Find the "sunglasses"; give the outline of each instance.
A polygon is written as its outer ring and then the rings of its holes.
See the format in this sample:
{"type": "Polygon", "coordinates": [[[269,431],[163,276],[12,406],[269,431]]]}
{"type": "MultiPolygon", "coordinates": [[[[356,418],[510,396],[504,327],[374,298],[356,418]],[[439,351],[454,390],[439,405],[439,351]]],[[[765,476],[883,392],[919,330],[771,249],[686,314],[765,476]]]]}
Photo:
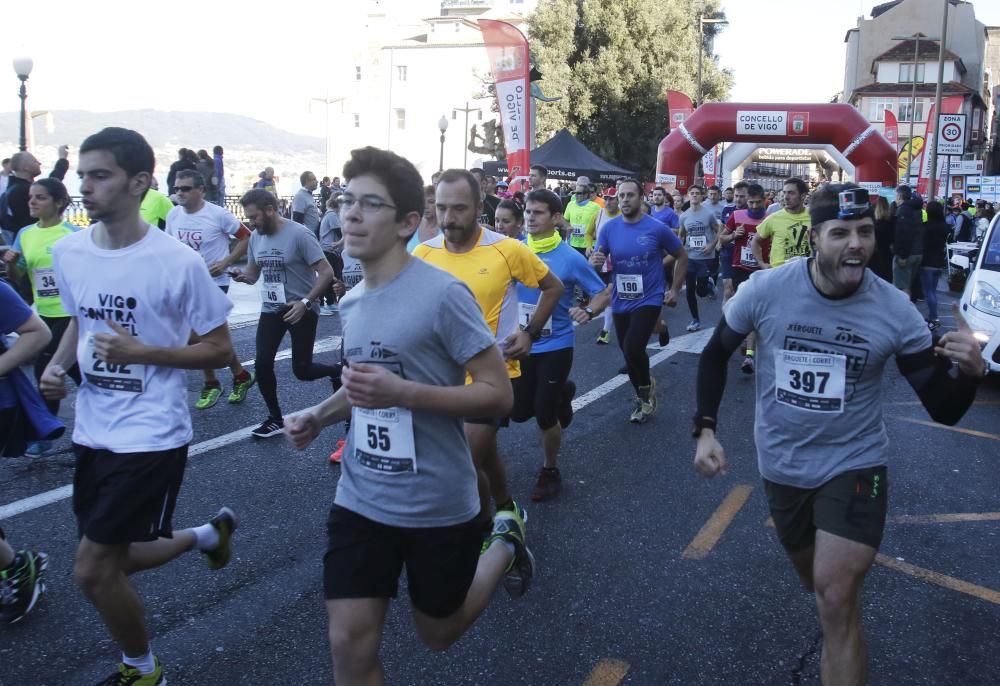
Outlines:
{"type": "Polygon", "coordinates": [[[195,187],[196,186],[189,185],[185,186],[176,186],[175,188],[177,192],[188,192],[192,191],[195,187]]]}

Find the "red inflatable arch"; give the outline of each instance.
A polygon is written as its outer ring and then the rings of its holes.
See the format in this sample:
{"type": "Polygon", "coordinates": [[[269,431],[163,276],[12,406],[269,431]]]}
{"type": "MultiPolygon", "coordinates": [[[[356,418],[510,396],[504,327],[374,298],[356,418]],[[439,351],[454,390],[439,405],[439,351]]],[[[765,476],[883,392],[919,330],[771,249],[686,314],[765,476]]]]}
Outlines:
{"type": "Polygon", "coordinates": [[[893,145],[863,117],[857,109],[847,103],[797,104],[709,103],[701,106],[676,129],[660,142],[658,149],[656,182],[673,184],[683,193],[694,180],[696,164],[706,152],[719,142],[780,143],[813,143],[830,144],[838,148],[855,167],[855,182],[877,182],[884,186],[895,186],[897,181],[897,158],[893,145]]]}

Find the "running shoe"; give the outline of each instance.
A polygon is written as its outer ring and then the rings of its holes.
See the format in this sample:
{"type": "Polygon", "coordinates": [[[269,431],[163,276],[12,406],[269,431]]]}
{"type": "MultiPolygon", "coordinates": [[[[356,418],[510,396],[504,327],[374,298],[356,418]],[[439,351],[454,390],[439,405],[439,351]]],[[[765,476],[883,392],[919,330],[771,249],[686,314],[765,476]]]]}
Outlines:
{"type": "Polygon", "coordinates": [[[195,404],[196,409],[201,410],[207,409],[215,405],[221,397],[222,390],[220,385],[211,386],[207,385],[203,387],[199,400],[195,404]]]}
{"type": "Polygon", "coordinates": [[[640,423],[644,421],[643,410],[643,402],[641,398],[635,397],[633,400],[633,409],[630,415],[629,421],[632,423],[640,423]]]}
{"type": "Polygon", "coordinates": [[[216,570],[223,568],[229,563],[231,556],[231,538],[238,526],[238,520],[234,512],[229,507],[223,507],[209,522],[219,535],[219,542],[214,549],[201,552],[206,556],[209,569],[216,570]]]}
{"type": "Polygon", "coordinates": [[[163,675],[163,670],[158,658],[154,657],[155,668],[152,673],[144,675],[136,668],[127,665],[123,663],[119,663],[117,671],[96,686],[166,686],[167,682],[163,675]]]}
{"type": "Polygon", "coordinates": [[[686,328],[686,332],[695,332],[701,329],[701,325],[699,320],[692,320],[686,328]]]}
{"type": "Polygon", "coordinates": [[[745,356],[741,366],[741,371],[745,374],[753,374],[755,370],[754,362],[754,358],[751,356],[745,356]]]}
{"type": "Polygon", "coordinates": [[[34,607],[45,590],[45,586],[41,579],[43,573],[47,567],[48,559],[45,553],[24,550],[16,552],[13,563],[0,571],[0,623],[13,624],[24,618],[34,607]]]}
{"type": "Polygon", "coordinates": [[[498,508],[497,512],[502,511],[515,512],[522,522],[526,525],[529,519],[527,511],[515,500],[511,499],[511,506],[508,508],[498,508]]]}
{"type": "Polygon", "coordinates": [[[283,434],[283,424],[269,417],[258,427],[251,431],[252,436],[256,438],[268,438],[283,434]]]}
{"type": "Polygon", "coordinates": [[[542,468],[538,476],[537,482],[531,495],[531,499],[535,502],[539,502],[553,498],[560,492],[561,486],[561,475],[558,468],[542,468]]]}
{"type": "Polygon", "coordinates": [[[346,442],[343,438],[337,441],[337,442],[335,451],[330,454],[329,459],[331,463],[339,463],[341,462],[346,442]]]}
{"type": "Polygon", "coordinates": [[[505,572],[503,583],[505,590],[514,598],[518,598],[524,595],[531,583],[535,569],[535,561],[532,554],[525,544],[525,524],[516,511],[500,510],[495,515],[492,533],[487,540],[486,549],[497,539],[511,544],[514,548],[514,555],[505,572]]]}
{"type": "Polygon", "coordinates": [[[709,288],[707,295],[708,299],[712,300],[716,300],[716,283],[714,277],[708,277],[707,281],[709,288]]]}
{"type": "Polygon", "coordinates": [[[660,320],[660,326],[662,329],[659,334],[658,338],[658,342],[661,348],[665,348],[669,344],[670,336],[668,328],[665,320],[660,320]]]}
{"type": "Polygon", "coordinates": [[[610,332],[606,330],[601,330],[595,342],[599,345],[608,345],[610,342],[610,332]]]}
{"type": "Polygon", "coordinates": [[[641,403],[640,408],[642,416],[639,422],[644,422],[655,413],[658,405],[655,380],[651,378],[651,385],[647,387],[639,387],[639,395],[641,403]]]}
{"type": "Polygon", "coordinates": [[[30,458],[36,458],[41,457],[49,453],[52,448],[52,443],[49,441],[36,441],[28,444],[23,456],[30,458]]]}
{"type": "Polygon", "coordinates": [[[574,415],[574,411],[572,405],[572,401],[575,396],[577,388],[573,381],[567,381],[564,385],[560,400],[560,405],[558,415],[558,421],[563,429],[567,428],[572,422],[574,415]]]}
{"type": "Polygon", "coordinates": [[[231,404],[237,404],[244,401],[251,387],[256,383],[256,373],[252,371],[248,373],[248,378],[244,381],[238,381],[234,379],[234,386],[232,391],[229,395],[227,401],[231,404]]]}

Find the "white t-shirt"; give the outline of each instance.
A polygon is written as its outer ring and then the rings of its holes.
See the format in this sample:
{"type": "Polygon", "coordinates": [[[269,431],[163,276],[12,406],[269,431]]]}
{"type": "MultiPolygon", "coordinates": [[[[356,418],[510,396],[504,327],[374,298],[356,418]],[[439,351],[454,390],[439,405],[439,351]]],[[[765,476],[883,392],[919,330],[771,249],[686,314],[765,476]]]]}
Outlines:
{"type": "Polygon", "coordinates": [[[350,256],[349,256],[345,250],[342,254],[344,264],[343,271],[343,280],[348,291],[363,280],[363,273],[360,261],[350,256]]]}
{"type": "Polygon", "coordinates": [[[77,358],[84,381],[77,393],[74,442],[88,447],[122,453],[163,451],[189,444],[193,435],[188,405],[186,371],[179,369],[139,364],[113,365],[97,359],[93,352],[93,334],[114,332],[104,319],[118,323],[145,344],[163,347],[185,347],[192,331],[201,336],[225,324],[233,303],[215,286],[201,257],[154,227],[150,226],[145,237],[136,243],[120,250],[101,250],[93,241],[93,226],[67,236],[53,246],[53,262],[64,308],[78,323],[77,358]]]}
{"type": "MultiPolygon", "coordinates": [[[[225,259],[230,251],[230,238],[237,233],[241,225],[239,220],[225,208],[205,201],[204,207],[194,213],[189,213],[181,206],[174,207],[167,215],[165,231],[196,251],[200,253],[206,265],[225,259]]],[[[215,284],[221,286],[229,286],[230,278],[226,272],[214,279],[215,284]]]]}

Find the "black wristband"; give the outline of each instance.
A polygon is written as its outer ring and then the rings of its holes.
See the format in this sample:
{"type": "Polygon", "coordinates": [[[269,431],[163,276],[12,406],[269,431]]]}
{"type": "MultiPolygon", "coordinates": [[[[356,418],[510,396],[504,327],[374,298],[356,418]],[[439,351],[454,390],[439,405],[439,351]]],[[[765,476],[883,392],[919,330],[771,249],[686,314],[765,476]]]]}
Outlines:
{"type": "Polygon", "coordinates": [[[702,430],[707,428],[715,431],[717,424],[715,419],[698,415],[693,416],[694,427],[691,435],[695,438],[700,437],[702,430]]]}
{"type": "Polygon", "coordinates": [[[542,329],[533,330],[531,326],[527,326],[524,330],[529,336],[532,342],[537,342],[541,339],[542,335],[542,329]]]}

